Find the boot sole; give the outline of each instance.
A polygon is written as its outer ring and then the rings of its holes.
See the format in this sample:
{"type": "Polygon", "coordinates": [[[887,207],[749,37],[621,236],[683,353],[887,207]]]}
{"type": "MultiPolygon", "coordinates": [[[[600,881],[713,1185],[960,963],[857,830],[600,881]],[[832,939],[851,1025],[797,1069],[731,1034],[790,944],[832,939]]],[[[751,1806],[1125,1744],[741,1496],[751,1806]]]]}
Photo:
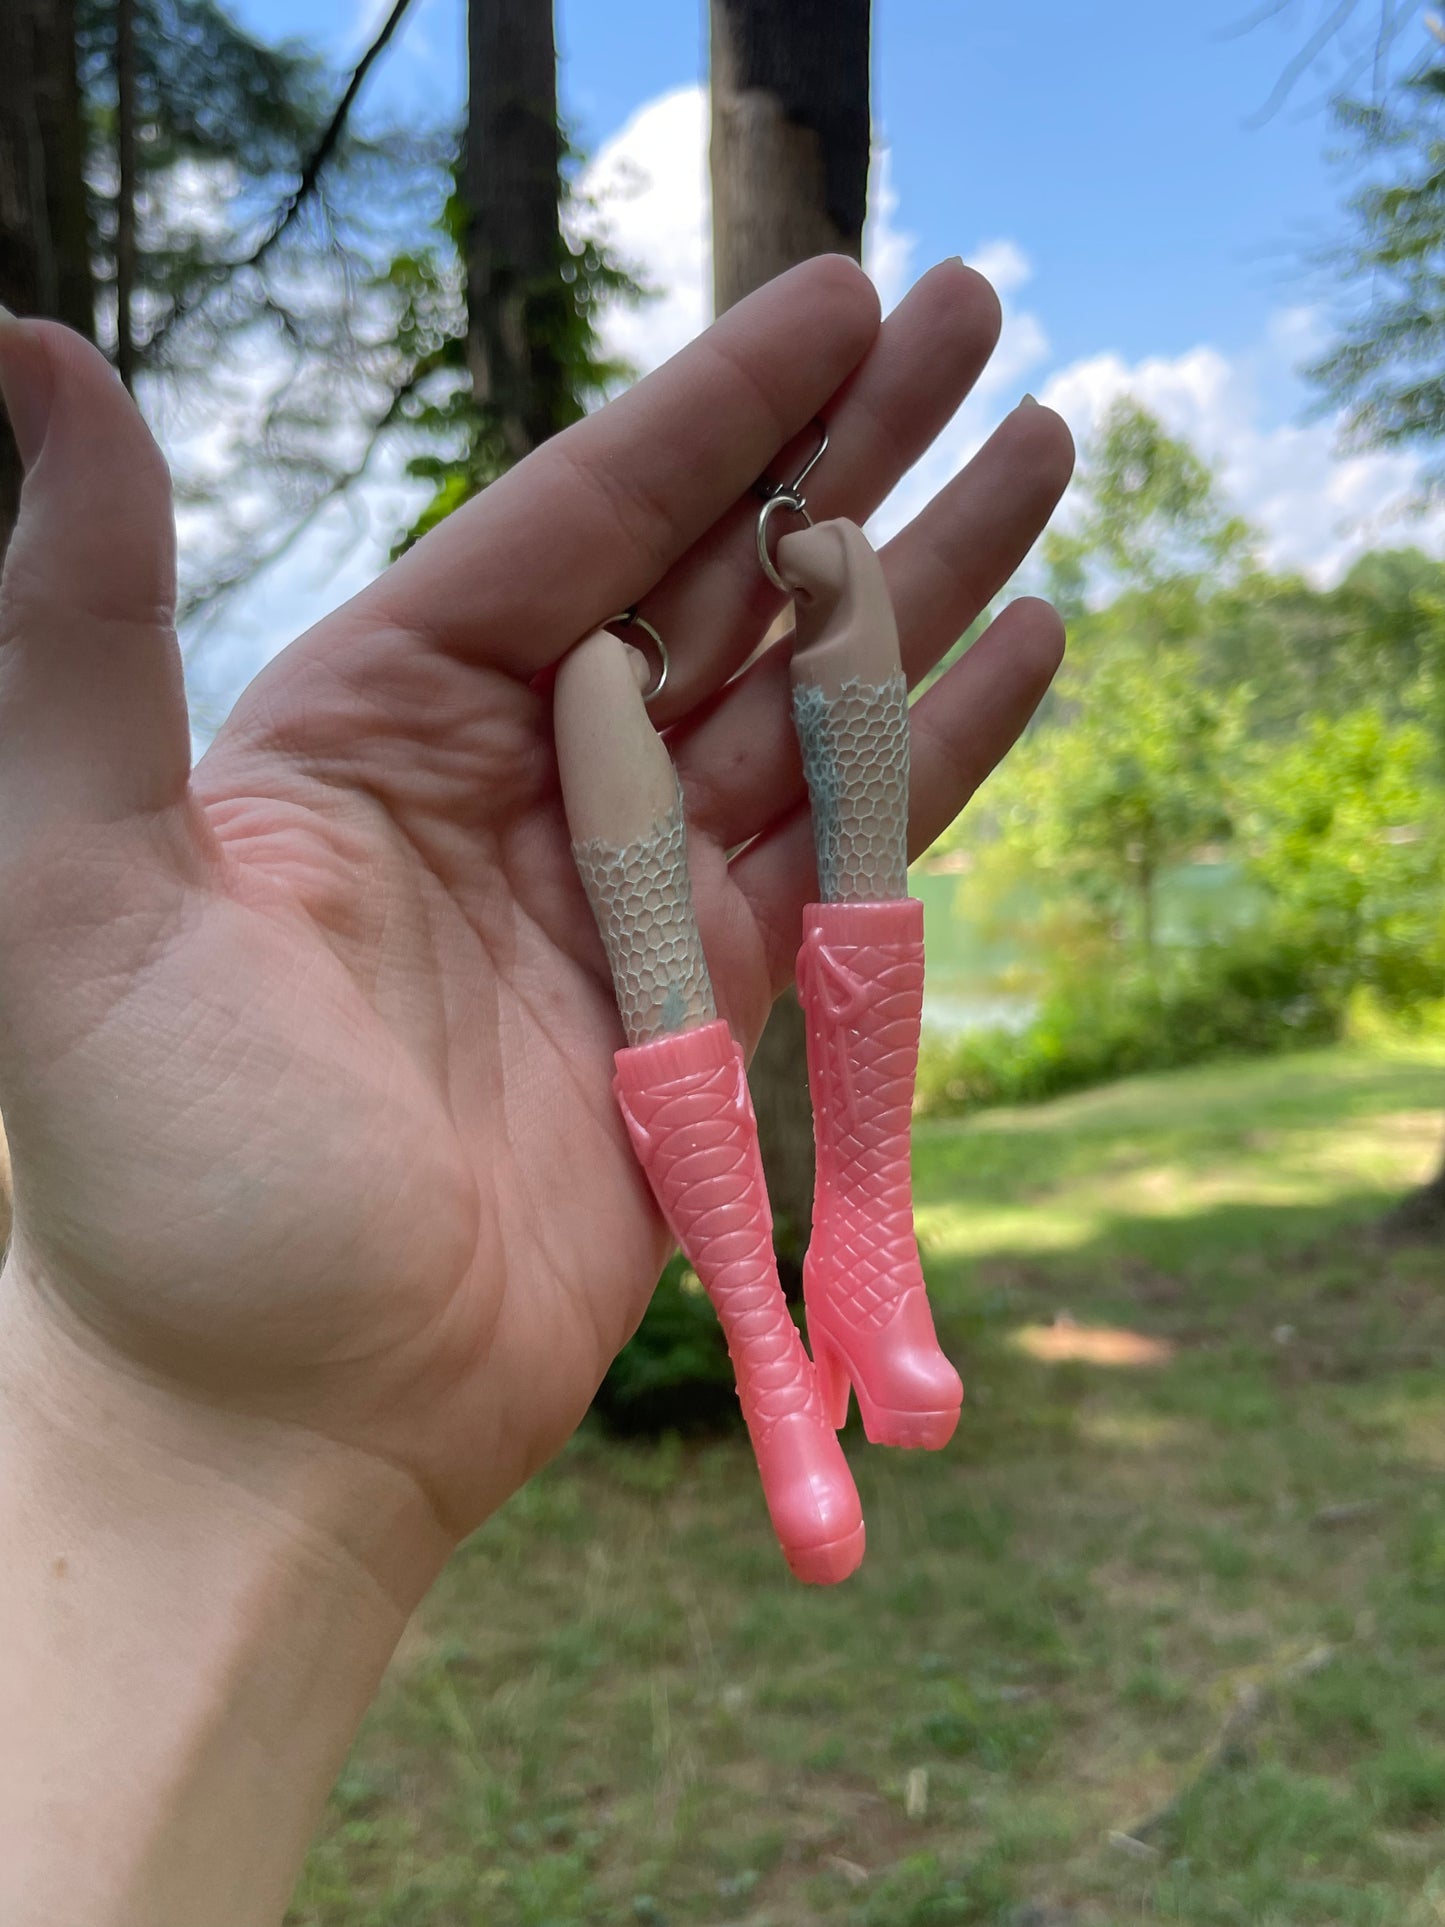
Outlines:
{"type": "Polygon", "coordinates": [[[785,1558],[793,1575],[805,1584],[822,1585],[836,1584],[848,1578],[859,1566],[864,1555],[866,1533],[862,1523],[854,1531],[840,1539],[817,1547],[799,1548],[784,1547],[785,1558]]]}
{"type": "Polygon", "coordinates": [[[822,1330],[811,1331],[814,1361],[825,1413],[835,1430],[842,1430],[847,1421],[850,1391],[856,1396],[865,1436],[870,1444],[908,1449],[939,1450],[948,1444],[957,1427],[962,1405],[920,1412],[895,1410],[877,1405],[865,1392],[840,1346],[822,1330]]]}

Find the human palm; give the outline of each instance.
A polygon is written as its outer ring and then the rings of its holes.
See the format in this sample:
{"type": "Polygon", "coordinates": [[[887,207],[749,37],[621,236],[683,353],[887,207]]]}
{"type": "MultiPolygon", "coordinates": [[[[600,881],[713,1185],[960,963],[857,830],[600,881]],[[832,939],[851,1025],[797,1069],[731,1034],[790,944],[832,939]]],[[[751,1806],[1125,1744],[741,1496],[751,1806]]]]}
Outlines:
{"type": "MultiPolygon", "coordinates": [[[[454,1537],[473,1526],[567,1437],[644,1306],[667,1242],[610,1097],[611,1054],[622,1040],[603,955],[570,859],[550,739],[549,665],[614,611],[639,599],[672,648],[673,671],[659,711],[685,784],[699,920],[722,1012],[749,1046],[790,969],[800,910],[814,887],[804,792],[788,719],[785,643],[747,662],[779,605],[757,568],[747,484],[764,469],[784,476],[815,415],[828,419],[831,449],[809,485],[814,512],[864,517],[941,428],[988,358],[999,322],[991,291],[956,262],[933,271],[880,330],[871,289],[848,263],[816,261],[744,303],[658,375],[534,455],[262,672],[193,774],[173,636],[169,504],[163,464],[101,362],[64,332],[30,323],[8,343],[2,366],[29,478],[0,598],[0,874],[0,1089],[17,1179],[12,1281],[84,1342],[195,1402],[340,1442],[409,1472],[454,1537]]],[[[1023,406],[884,554],[910,676],[928,671],[1019,564],[1068,479],[1069,438],[1049,411],[1023,406]]],[[[948,822],[1031,713],[1058,660],[1058,622],[1042,603],[1014,603],[915,708],[913,835],[921,845],[948,822]]]]}

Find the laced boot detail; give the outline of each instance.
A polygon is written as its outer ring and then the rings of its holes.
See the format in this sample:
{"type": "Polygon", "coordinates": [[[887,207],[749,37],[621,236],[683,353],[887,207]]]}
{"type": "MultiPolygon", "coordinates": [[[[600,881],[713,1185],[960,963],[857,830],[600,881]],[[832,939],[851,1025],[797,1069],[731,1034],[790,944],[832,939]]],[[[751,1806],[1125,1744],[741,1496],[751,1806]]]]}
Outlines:
{"type": "Polygon", "coordinates": [[[631,1140],[661,1210],[717,1311],[725,1333],[772,1523],[794,1575],[813,1583],[832,1583],[849,1575],[863,1555],[864,1529],[856,1487],[823,1405],[814,1371],[782,1296],[772,1242],[772,1224],[742,1052],[721,1020],[617,1052],[614,1088],[631,1140]]]}
{"type": "Polygon", "coordinates": [[[829,1417],[839,1427],[846,1419],[850,1385],[856,1392],[866,1435],[871,1442],[938,1449],[955,1430],[963,1394],[958,1375],[938,1344],[922,1278],[914,1230],[911,1177],[911,1119],[921,1021],[924,967],[922,903],[905,900],[808,906],[796,977],[805,1014],[817,1158],[812,1240],[803,1267],[809,1339],[829,1417]]]}

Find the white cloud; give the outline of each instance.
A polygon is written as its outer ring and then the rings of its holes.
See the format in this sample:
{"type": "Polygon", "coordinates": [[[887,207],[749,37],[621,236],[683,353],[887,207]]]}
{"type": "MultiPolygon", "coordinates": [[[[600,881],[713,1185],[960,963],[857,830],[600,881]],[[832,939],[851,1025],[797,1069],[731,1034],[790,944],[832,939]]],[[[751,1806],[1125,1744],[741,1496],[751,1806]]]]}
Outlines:
{"type": "MultiPolygon", "coordinates": [[[[1255,349],[1234,357],[1205,342],[1174,356],[1127,361],[1109,349],[1057,367],[1043,320],[1027,303],[1033,263],[1016,240],[997,236],[981,241],[969,257],[1000,293],[1005,317],[999,347],[973,394],[874,520],[881,537],[897,530],[961,467],[1029,386],[1066,417],[1081,444],[1115,397],[1131,392],[1214,462],[1237,506],[1263,531],[1266,561],[1331,582],[1369,546],[1412,540],[1445,553],[1445,510],[1415,519],[1407,511],[1419,464],[1405,453],[1339,454],[1334,422],[1294,423],[1303,395],[1294,371],[1322,345],[1320,316],[1307,306],[1279,309],[1255,349]]],[[[600,316],[604,349],[647,373],[701,331],[711,314],[710,215],[707,175],[708,114],[705,90],[688,86],[650,101],[601,147],[581,178],[589,225],[599,227],[616,254],[658,292],[637,309],[615,303],[600,316]]],[[[380,568],[393,524],[376,506],[387,498],[381,485],[348,513],[339,508],[227,616],[230,660],[252,662],[285,639],[272,625],[300,630],[380,568]]],[[[894,306],[916,273],[917,239],[904,227],[887,148],[874,156],[865,261],[886,307],[894,306]]]]}
{"type": "Polygon", "coordinates": [[[864,237],[864,267],[876,286],[885,313],[897,305],[914,277],[916,238],[898,227],[896,218],[900,199],[893,181],[891,149],[882,143],[872,151],[869,180],[869,199],[864,237]]]}
{"type": "MultiPolygon", "coordinates": [[[[973,394],[875,518],[875,532],[886,537],[909,520],[972,454],[1030,384],[1066,417],[1081,444],[1115,397],[1132,392],[1218,467],[1228,493],[1263,533],[1265,559],[1271,566],[1300,568],[1323,581],[1336,579],[1365,549],[1388,542],[1419,541],[1445,549],[1445,512],[1417,518],[1409,508],[1419,464],[1406,454],[1341,455],[1334,421],[1303,425],[1278,418],[1302,399],[1294,371],[1322,347],[1321,317],[1309,306],[1279,309],[1255,350],[1231,359],[1209,344],[1132,363],[1107,350],[1062,367],[1050,367],[1051,348],[1044,322],[1025,302],[1033,264],[1017,240],[992,236],[968,256],[1000,294],[1005,316],[999,346],[973,394]]],[[[705,89],[689,86],[647,104],[601,149],[583,179],[613,246],[661,295],[638,310],[613,309],[602,321],[606,345],[645,372],[689,341],[710,314],[710,224],[707,183],[708,112],[705,89]]],[[[889,149],[884,144],[875,152],[864,260],[887,310],[900,299],[915,274],[916,238],[902,226],[889,149]]]]}
{"type": "Polygon", "coordinates": [[[579,184],[585,219],[623,265],[634,268],[653,295],[638,306],[613,303],[603,316],[601,328],[605,349],[646,373],[700,333],[711,314],[711,229],[707,177],[707,104],[702,89],[691,87],[671,92],[645,105],[599,150],[584,171],[579,184]]]}
{"type": "MultiPolygon", "coordinates": [[[[709,118],[706,89],[695,85],[669,93],[643,107],[600,149],[579,182],[589,220],[621,261],[636,268],[645,284],[659,292],[638,308],[614,303],[600,317],[604,347],[646,373],[697,335],[711,315],[711,226],[707,166],[709,118]]],[[[972,398],[876,519],[884,535],[901,526],[976,449],[1000,411],[1018,398],[1025,378],[1048,354],[1047,338],[1036,316],[1018,309],[1011,298],[1031,277],[1032,266],[1016,242],[996,238],[981,245],[970,259],[993,283],[1004,302],[1005,320],[1000,346],[972,398]]],[[[864,258],[885,310],[895,306],[915,276],[916,237],[901,227],[889,148],[883,143],[873,154],[864,258]]]]}
{"type": "Polygon", "coordinates": [[[1114,400],[1126,393],[1137,398],[1173,432],[1187,437],[1217,470],[1227,496],[1260,529],[1265,562],[1273,568],[1298,568],[1323,584],[1337,580],[1357,557],[1371,547],[1408,543],[1445,549],[1445,511],[1417,515],[1411,505],[1419,476],[1418,458],[1402,452],[1339,453],[1337,421],[1270,421],[1280,395],[1299,396],[1293,370],[1317,334],[1317,319],[1306,309],[1278,315],[1257,352],[1233,360],[1207,344],[1171,358],[1152,357],[1130,364],[1111,352],[1081,360],[1049,376],[1039,397],[1060,410],[1082,443],[1114,400]]]}

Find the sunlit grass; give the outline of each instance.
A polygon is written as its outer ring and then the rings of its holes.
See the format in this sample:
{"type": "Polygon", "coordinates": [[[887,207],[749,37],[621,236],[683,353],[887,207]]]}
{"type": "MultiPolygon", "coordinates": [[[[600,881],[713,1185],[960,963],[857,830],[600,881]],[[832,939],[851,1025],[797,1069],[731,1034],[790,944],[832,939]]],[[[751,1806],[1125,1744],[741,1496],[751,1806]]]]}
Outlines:
{"type": "Polygon", "coordinates": [[[655,1927],[665,1923],[869,1927],[1114,1927],[1126,1921],[1257,1927],[1440,1927],[1445,1920],[1445,1253],[1384,1248],[1368,1227],[1437,1152],[1445,1053],[1338,1051],[1134,1081],[1030,1111],[994,1112],[919,1133],[917,1190],[941,1332],[964,1367],[970,1395],[954,1446],[939,1456],[878,1453],[847,1437],[869,1520],[869,1557],[857,1578],[831,1594],[797,1588],[782,1571],[741,1442],[623,1448],[586,1434],[460,1553],[407,1639],[339,1787],[291,1917],[296,1927],[655,1927]]]}

